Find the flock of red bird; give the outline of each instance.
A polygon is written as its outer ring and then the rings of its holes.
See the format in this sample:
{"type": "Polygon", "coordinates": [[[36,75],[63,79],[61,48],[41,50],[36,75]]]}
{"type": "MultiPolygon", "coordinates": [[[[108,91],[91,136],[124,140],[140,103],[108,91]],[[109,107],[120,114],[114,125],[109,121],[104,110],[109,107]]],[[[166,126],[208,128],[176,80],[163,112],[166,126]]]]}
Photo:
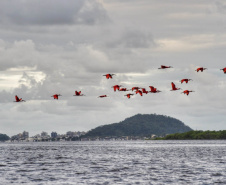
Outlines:
{"type": "MultiPolygon", "coordinates": [[[[156,90],[158,89],[152,86],[149,86],[150,90],[151,91],[147,91],[145,88],[137,87],[132,87],[132,89],[123,88],[121,85],[115,85],[112,87],[114,90],[115,91],[131,91],[136,93],[136,94],[140,94],[140,96],[143,96],[144,92],[145,94],[150,93],[158,93],[162,91],[156,90]]],[[[172,81],[171,84],[172,88],[171,91],[174,91],[182,89],[177,87],[176,86],[172,81]]],[[[21,98],[19,98],[16,94],[15,96],[15,102],[24,102],[26,101],[21,98]]],[[[106,78],[107,79],[112,79],[115,74],[106,74],[102,76],[105,76],[106,78]]],[[[75,91],[75,95],[72,96],[86,96],[83,94],[81,94],[81,91],[75,91]]],[[[199,72],[200,71],[202,72],[208,68],[200,67],[195,70],[195,71],[199,72]]],[[[181,81],[180,79],[181,85],[183,82],[187,83],[190,81],[192,81],[192,79],[182,79],[181,81]]],[[[174,68],[171,66],[167,66],[161,65],[161,67],[157,69],[161,69],[174,68]]],[[[184,90],[182,93],[189,95],[190,92],[195,92],[191,90],[184,90]]],[[[54,94],[54,95],[50,96],[58,100],[58,97],[63,95],[58,94],[54,94]]],[[[135,94],[132,93],[128,93],[125,95],[128,99],[129,98],[135,94]]],[[[109,97],[106,95],[100,95],[102,96],[98,96],[98,98],[102,98],[109,97]]],[[[219,70],[223,70],[224,74],[226,74],[226,67],[222,69],[219,70]]]]}

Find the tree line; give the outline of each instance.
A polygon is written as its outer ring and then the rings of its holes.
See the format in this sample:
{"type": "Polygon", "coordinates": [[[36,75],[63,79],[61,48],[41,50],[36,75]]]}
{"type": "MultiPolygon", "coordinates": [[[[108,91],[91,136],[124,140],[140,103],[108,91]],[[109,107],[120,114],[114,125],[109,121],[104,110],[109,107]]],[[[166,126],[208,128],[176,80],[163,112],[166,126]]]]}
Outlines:
{"type": "Polygon", "coordinates": [[[155,139],[172,140],[217,140],[226,139],[226,130],[214,131],[204,131],[198,130],[200,131],[191,131],[183,133],[179,133],[171,134],[168,135],[163,138],[157,138],[155,139]]]}

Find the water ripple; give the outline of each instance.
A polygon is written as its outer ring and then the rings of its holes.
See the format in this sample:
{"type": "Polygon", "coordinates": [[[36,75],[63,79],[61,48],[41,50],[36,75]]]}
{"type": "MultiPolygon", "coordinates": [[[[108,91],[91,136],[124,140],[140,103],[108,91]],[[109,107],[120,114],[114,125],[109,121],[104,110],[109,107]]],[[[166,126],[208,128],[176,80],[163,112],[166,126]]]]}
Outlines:
{"type": "Polygon", "coordinates": [[[75,184],[107,184],[143,184],[141,185],[149,184],[153,185],[164,184],[177,184],[181,185],[186,184],[198,185],[203,184],[226,184],[226,141],[100,141],[90,142],[59,142],[37,143],[0,143],[0,180],[1,184],[27,184],[31,185],[60,184],[66,185],[75,184]]]}

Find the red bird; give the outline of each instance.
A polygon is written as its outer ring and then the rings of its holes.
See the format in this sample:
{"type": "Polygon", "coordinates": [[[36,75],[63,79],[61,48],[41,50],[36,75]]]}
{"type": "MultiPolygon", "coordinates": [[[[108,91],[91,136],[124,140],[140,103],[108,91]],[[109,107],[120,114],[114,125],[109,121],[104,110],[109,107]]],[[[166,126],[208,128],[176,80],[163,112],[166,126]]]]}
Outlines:
{"type": "Polygon", "coordinates": [[[135,94],[128,93],[130,94],[123,95],[126,96],[127,96],[128,99],[131,99],[129,98],[135,94]]]}
{"type": "Polygon", "coordinates": [[[135,90],[137,91],[141,88],[139,87],[132,87],[132,91],[135,90]]]}
{"type": "Polygon", "coordinates": [[[24,102],[26,101],[21,99],[23,98],[19,98],[16,94],[15,96],[15,100],[17,100],[13,102],[20,102],[24,101],[24,102]]]}
{"type": "Polygon", "coordinates": [[[157,90],[157,88],[152,87],[154,86],[150,86],[148,87],[152,90],[149,92],[154,93],[158,93],[162,91],[157,90]]]}
{"type": "Polygon", "coordinates": [[[100,98],[109,97],[106,95],[102,95],[100,96],[97,97],[100,98]]]}
{"type": "Polygon", "coordinates": [[[173,82],[171,82],[172,89],[170,90],[173,91],[178,90],[182,88],[177,88],[173,82]]]}
{"type": "Polygon", "coordinates": [[[86,96],[83,94],[81,94],[81,91],[77,92],[79,91],[75,91],[75,95],[72,96],[86,96]]]}
{"type": "Polygon", "coordinates": [[[194,92],[195,91],[184,90],[186,91],[181,92],[188,95],[186,96],[188,96],[190,92],[194,92]]]}
{"type": "Polygon", "coordinates": [[[137,90],[136,93],[137,95],[139,92],[140,96],[143,96],[143,94],[141,90],[137,90]]]}
{"type": "Polygon", "coordinates": [[[142,88],[142,93],[146,93],[147,95],[148,92],[148,90],[147,92],[145,88],[142,88]]]}
{"type": "Polygon", "coordinates": [[[130,91],[126,89],[128,88],[122,88],[118,90],[121,91],[130,91]]]}
{"type": "Polygon", "coordinates": [[[63,96],[59,94],[55,94],[50,97],[54,97],[53,98],[58,100],[58,96],[63,96]]]}
{"type": "Polygon", "coordinates": [[[167,66],[161,65],[161,67],[157,69],[163,69],[170,68],[174,68],[171,66],[167,66]]]}
{"type": "Polygon", "coordinates": [[[183,79],[180,81],[182,85],[183,82],[189,83],[187,82],[193,79],[183,79]]]}
{"type": "Polygon", "coordinates": [[[114,91],[119,90],[121,86],[122,85],[115,85],[111,88],[114,88],[114,91]]]}
{"type": "Polygon", "coordinates": [[[208,68],[199,67],[201,68],[197,68],[195,71],[199,72],[200,70],[202,72],[208,68]]]}
{"type": "Polygon", "coordinates": [[[226,67],[222,69],[219,70],[223,70],[224,74],[226,74],[226,67]]]}
{"type": "Polygon", "coordinates": [[[106,74],[102,76],[106,76],[107,79],[111,78],[112,80],[112,76],[116,74],[106,74]]]}

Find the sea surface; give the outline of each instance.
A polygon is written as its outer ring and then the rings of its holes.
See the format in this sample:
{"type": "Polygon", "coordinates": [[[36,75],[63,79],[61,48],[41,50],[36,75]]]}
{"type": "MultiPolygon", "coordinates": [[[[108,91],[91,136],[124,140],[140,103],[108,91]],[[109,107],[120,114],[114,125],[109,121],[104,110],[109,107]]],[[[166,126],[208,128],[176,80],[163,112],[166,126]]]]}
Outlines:
{"type": "Polygon", "coordinates": [[[44,142],[12,143],[0,143],[0,185],[12,184],[47,185],[60,185],[101,184],[99,185],[118,184],[127,185],[131,184],[152,185],[159,184],[197,185],[226,184],[226,141],[222,140],[214,141],[207,140],[205,141],[86,141],[64,142],[44,142]]]}

